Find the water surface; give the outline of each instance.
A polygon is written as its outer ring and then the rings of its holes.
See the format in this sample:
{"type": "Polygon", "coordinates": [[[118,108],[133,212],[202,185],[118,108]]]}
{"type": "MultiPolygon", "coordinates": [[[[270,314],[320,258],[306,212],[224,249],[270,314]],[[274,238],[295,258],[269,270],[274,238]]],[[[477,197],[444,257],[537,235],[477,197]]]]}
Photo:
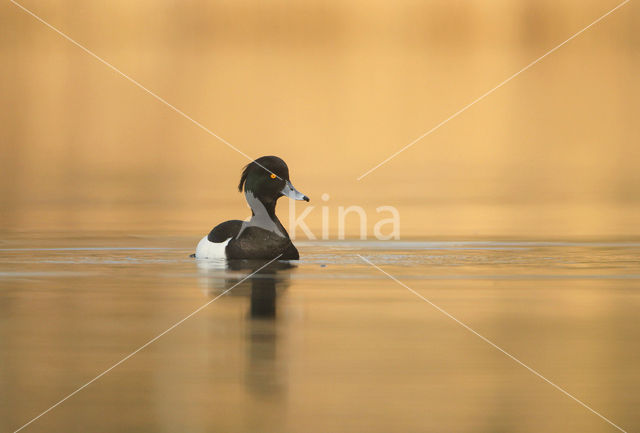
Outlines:
{"type": "Polygon", "coordinates": [[[610,432],[616,429],[358,257],[362,255],[417,292],[628,431],[640,429],[639,371],[640,243],[613,240],[581,241],[508,241],[298,242],[302,261],[273,264],[240,284],[236,284],[258,267],[254,264],[232,266],[190,259],[191,238],[140,238],[88,235],[74,239],[53,234],[36,242],[16,236],[0,245],[0,430],[10,433],[230,287],[229,292],[22,431],[238,432],[361,431],[533,432],[548,431],[610,432]]]}

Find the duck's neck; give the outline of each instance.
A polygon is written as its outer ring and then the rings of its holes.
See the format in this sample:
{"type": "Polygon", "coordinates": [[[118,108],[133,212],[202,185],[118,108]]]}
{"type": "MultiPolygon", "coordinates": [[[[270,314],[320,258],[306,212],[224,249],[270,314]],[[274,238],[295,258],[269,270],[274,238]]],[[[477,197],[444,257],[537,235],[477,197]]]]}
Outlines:
{"type": "Polygon", "coordinates": [[[251,191],[245,191],[245,197],[252,211],[252,216],[248,224],[250,226],[256,226],[275,233],[280,236],[285,237],[289,236],[275,214],[276,200],[267,201],[255,196],[251,191]]]}

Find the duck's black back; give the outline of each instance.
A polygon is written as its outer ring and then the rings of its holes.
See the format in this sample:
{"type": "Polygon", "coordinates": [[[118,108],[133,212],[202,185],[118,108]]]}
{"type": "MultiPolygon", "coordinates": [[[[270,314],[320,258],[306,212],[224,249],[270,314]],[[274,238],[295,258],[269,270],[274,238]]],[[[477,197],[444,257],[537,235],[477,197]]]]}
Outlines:
{"type": "Polygon", "coordinates": [[[225,250],[227,259],[272,259],[281,254],[280,260],[295,260],[299,259],[299,253],[288,237],[282,237],[271,231],[253,226],[247,227],[241,232],[243,221],[237,220],[232,220],[221,223],[217,226],[208,234],[208,241],[219,243],[231,238],[225,250]]]}
{"type": "Polygon", "coordinates": [[[243,221],[237,220],[230,220],[219,224],[212,229],[208,236],[208,239],[210,242],[219,243],[223,242],[230,238],[236,238],[241,229],[243,221]]]}

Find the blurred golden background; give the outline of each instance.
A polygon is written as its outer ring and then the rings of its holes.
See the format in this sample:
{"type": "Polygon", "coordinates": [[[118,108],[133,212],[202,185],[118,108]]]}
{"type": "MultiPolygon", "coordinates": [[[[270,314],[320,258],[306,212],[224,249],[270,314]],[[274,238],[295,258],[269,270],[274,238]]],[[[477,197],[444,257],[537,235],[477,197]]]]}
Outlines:
{"type": "MultiPolygon", "coordinates": [[[[337,205],[362,205],[370,214],[369,233],[376,220],[375,207],[390,204],[401,212],[401,238],[472,237],[636,237],[640,235],[639,66],[639,7],[632,1],[360,182],[356,177],[619,4],[611,1],[313,1],[176,1],[44,2],[25,0],[21,4],[254,158],[272,153],[287,160],[295,187],[310,196],[315,207],[307,221],[315,233],[320,234],[320,205],[329,205],[333,222],[337,220],[337,205]],[[319,199],[324,192],[332,197],[326,204],[319,199]]],[[[222,220],[246,217],[248,210],[236,188],[244,158],[9,2],[0,7],[1,92],[0,227],[3,232],[108,230],[198,236],[222,220]]],[[[281,202],[279,213],[287,221],[287,203],[281,202]]],[[[358,225],[347,226],[348,236],[358,235],[358,225]]]]}
{"type": "MultiPolygon", "coordinates": [[[[344,243],[297,243],[305,260],[278,276],[253,278],[102,378],[96,375],[192,311],[237,280],[238,272],[196,266],[187,256],[214,224],[250,214],[237,186],[245,158],[10,2],[0,5],[0,272],[3,296],[0,303],[0,430],[13,431],[92,378],[100,380],[33,423],[27,431],[289,431],[466,431],[470,432],[613,431],[611,426],[515,362],[515,356],[631,432],[639,424],[638,242],[503,245],[447,242],[440,246],[344,243]],[[437,312],[356,256],[364,255],[441,311],[437,312]],[[250,314],[260,302],[271,305],[273,318],[255,317],[250,314]],[[504,354],[477,338],[480,334],[497,343],[504,354]]],[[[367,212],[369,237],[380,217],[375,208],[392,205],[400,212],[402,240],[561,239],[640,239],[640,1],[630,2],[359,182],[357,177],[618,5],[621,0],[405,0],[45,1],[16,1],[250,156],[277,155],[288,161],[294,185],[312,201],[295,205],[299,211],[315,206],[306,221],[320,238],[323,206],[328,206],[331,239],[337,239],[338,206],[362,206],[367,212]]],[[[359,237],[357,218],[350,217],[346,237],[359,237]]],[[[278,213],[287,227],[289,201],[283,198],[278,213]]]]}

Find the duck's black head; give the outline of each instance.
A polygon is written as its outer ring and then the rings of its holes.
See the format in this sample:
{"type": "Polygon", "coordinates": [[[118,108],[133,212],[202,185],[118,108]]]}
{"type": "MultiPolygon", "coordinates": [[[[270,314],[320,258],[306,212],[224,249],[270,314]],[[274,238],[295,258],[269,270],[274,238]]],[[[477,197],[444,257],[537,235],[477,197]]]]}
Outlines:
{"type": "Polygon", "coordinates": [[[238,187],[240,192],[244,191],[250,193],[264,203],[268,203],[275,202],[279,197],[284,196],[297,200],[302,200],[309,201],[309,198],[295,189],[290,180],[288,166],[281,158],[274,156],[264,156],[257,159],[244,167],[238,187]]]}

